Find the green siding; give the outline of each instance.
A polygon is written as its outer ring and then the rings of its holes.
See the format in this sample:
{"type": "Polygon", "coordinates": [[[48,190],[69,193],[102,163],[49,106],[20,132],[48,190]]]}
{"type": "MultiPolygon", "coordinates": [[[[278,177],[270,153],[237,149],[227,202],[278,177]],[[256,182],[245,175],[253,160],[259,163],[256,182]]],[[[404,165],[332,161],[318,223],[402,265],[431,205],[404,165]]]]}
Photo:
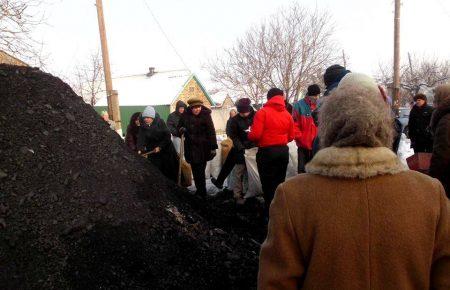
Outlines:
{"type": "MultiPolygon", "coordinates": [[[[123,134],[125,134],[131,117],[133,113],[137,112],[141,112],[144,110],[146,106],[120,106],[121,120],[122,130],[123,134]]],[[[170,113],[170,105],[156,105],[158,106],[153,106],[162,119],[166,122],[167,118],[170,113]]],[[[97,113],[99,113],[104,110],[108,110],[106,106],[96,106],[94,108],[97,113]]]]}

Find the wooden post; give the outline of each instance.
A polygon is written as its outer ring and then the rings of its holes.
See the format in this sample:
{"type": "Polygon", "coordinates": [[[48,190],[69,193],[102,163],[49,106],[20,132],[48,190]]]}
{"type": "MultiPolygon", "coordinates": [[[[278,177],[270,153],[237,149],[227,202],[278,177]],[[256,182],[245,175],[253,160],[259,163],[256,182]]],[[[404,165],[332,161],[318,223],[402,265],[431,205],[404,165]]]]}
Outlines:
{"type": "Polygon", "coordinates": [[[103,11],[102,0],[96,0],[97,13],[101,44],[103,64],[105,79],[106,89],[108,108],[108,112],[115,124],[116,131],[121,132],[121,128],[120,111],[118,99],[118,92],[113,90],[108,49],[103,11]]]}
{"type": "Polygon", "coordinates": [[[400,12],[401,0],[395,0],[394,31],[394,67],[393,74],[394,72],[393,79],[393,107],[396,113],[399,107],[400,87],[400,12]]]}
{"type": "Polygon", "coordinates": [[[346,51],[342,50],[342,54],[343,62],[344,67],[347,68],[347,63],[346,59],[345,52],[346,51]]]}

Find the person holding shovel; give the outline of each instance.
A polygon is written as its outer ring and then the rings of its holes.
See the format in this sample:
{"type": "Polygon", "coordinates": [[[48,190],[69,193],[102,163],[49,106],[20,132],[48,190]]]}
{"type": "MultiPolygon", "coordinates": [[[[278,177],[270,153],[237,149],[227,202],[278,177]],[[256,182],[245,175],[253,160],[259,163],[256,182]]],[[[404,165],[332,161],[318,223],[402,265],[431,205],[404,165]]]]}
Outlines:
{"type": "Polygon", "coordinates": [[[137,143],[138,153],[148,158],[149,161],[155,166],[168,178],[176,182],[178,173],[178,158],[173,144],[171,141],[170,132],[165,123],[159,116],[152,106],[147,106],[142,114],[141,127],[140,125],[137,143]]]}
{"type": "Polygon", "coordinates": [[[202,198],[206,197],[206,180],[205,171],[207,163],[215,157],[218,146],[217,143],[215,130],[211,115],[211,110],[204,106],[201,99],[193,97],[187,101],[189,106],[181,118],[178,127],[179,134],[185,136],[184,145],[184,153],[186,160],[191,166],[195,184],[197,190],[196,194],[202,198]]]}

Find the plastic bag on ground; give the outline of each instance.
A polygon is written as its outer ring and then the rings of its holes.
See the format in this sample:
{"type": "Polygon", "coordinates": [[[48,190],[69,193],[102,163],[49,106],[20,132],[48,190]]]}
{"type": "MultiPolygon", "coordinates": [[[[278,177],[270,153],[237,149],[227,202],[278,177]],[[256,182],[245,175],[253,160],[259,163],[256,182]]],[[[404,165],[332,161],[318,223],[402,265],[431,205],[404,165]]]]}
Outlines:
{"type": "MultiPolygon", "coordinates": [[[[245,151],[245,160],[247,169],[248,177],[248,189],[244,198],[248,198],[260,195],[262,195],[262,188],[257,167],[256,159],[256,155],[258,151],[258,148],[253,148],[245,151]]],[[[298,161],[297,148],[296,143],[293,141],[288,144],[289,150],[289,162],[286,174],[286,179],[297,175],[298,166],[298,161]]]]}

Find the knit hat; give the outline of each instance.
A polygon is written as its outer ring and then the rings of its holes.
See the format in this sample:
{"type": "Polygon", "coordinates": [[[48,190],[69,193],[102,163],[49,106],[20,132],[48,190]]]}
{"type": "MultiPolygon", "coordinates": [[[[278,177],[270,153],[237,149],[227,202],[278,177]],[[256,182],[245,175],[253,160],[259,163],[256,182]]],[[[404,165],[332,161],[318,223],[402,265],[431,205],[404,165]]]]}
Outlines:
{"type": "Polygon", "coordinates": [[[385,103],[378,87],[374,80],[367,75],[354,73],[349,73],[341,81],[338,86],[324,102],[319,114],[320,125],[319,126],[319,136],[322,148],[333,146],[338,147],[386,147],[391,148],[393,143],[393,121],[389,108],[385,103]]]}
{"type": "Polygon", "coordinates": [[[142,114],[142,118],[153,118],[154,120],[156,113],[154,107],[150,106],[147,106],[144,110],[142,114]]]}
{"type": "Polygon", "coordinates": [[[316,96],[320,94],[321,92],[320,87],[316,84],[312,84],[314,85],[310,85],[307,90],[307,96],[316,96]]]}
{"type": "Polygon", "coordinates": [[[192,107],[199,106],[203,105],[203,101],[199,98],[195,97],[190,98],[188,101],[187,100],[189,106],[192,107]]]}
{"type": "Polygon", "coordinates": [[[104,110],[102,110],[100,114],[100,116],[103,116],[108,114],[108,111],[104,110]]]}
{"type": "Polygon", "coordinates": [[[178,111],[180,107],[184,107],[186,110],[187,106],[182,100],[178,100],[180,101],[177,101],[176,105],[176,109],[174,110],[178,111]]]}
{"type": "Polygon", "coordinates": [[[267,94],[267,98],[269,101],[272,97],[276,96],[280,96],[284,95],[284,94],[283,90],[276,88],[271,88],[268,92],[267,94]]]}
{"type": "Polygon", "coordinates": [[[336,64],[329,67],[326,70],[323,77],[325,86],[329,89],[329,87],[336,83],[339,83],[342,78],[348,73],[351,72],[344,67],[340,65],[336,64]]]}
{"type": "Polygon", "coordinates": [[[240,113],[246,113],[250,112],[251,102],[252,101],[248,98],[241,98],[243,99],[239,99],[236,104],[237,110],[240,113]]]}

